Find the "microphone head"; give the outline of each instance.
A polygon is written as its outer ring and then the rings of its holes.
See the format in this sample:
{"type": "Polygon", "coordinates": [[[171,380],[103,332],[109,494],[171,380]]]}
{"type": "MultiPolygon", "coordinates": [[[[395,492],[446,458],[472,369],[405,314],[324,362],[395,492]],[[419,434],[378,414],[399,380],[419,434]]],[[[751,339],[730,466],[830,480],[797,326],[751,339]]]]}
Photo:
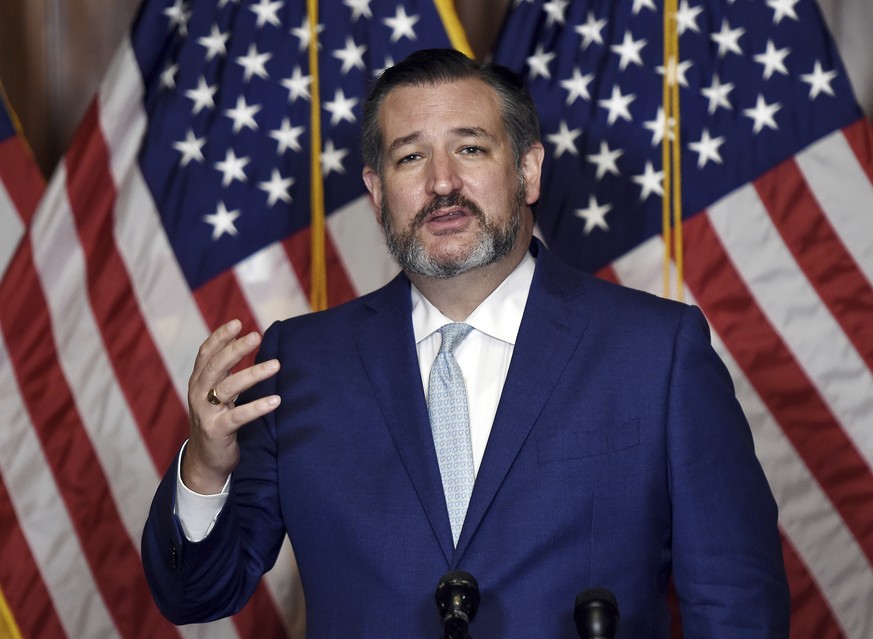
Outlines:
{"type": "Polygon", "coordinates": [[[591,588],[580,593],[576,598],[574,610],[574,618],[579,636],[583,639],[612,639],[616,633],[619,617],[618,607],[614,594],[603,588],[591,588]]]}
{"type": "Polygon", "coordinates": [[[444,624],[452,620],[457,620],[467,624],[475,617],[480,601],[479,587],[475,578],[470,574],[464,571],[451,571],[442,576],[438,584],[435,594],[437,607],[444,624]]]}

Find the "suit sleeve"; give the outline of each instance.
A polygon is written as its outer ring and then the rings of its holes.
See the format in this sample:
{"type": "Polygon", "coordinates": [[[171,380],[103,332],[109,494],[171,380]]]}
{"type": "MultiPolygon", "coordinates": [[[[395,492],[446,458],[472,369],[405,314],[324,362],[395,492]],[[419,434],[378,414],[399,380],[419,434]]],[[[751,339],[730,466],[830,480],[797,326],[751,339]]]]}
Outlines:
{"type": "Polygon", "coordinates": [[[670,382],[667,422],[670,488],[673,510],[673,580],[680,602],[683,630],[686,637],[769,639],[788,637],[789,599],[777,522],[777,507],[755,453],[751,430],[735,397],[733,385],[726,368],[710,345],[708,327],[699,309],[689,308],[683,315],[677,331],[670,382]]]}

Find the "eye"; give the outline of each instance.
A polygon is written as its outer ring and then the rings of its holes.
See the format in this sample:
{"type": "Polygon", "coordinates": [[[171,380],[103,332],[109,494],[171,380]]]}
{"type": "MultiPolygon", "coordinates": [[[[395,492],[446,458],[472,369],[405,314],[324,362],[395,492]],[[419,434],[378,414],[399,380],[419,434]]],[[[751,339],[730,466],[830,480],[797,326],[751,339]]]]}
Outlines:
{"type": "Polygon", "coordinates": [[[411,153],[403,156],[398,159],[397,164],[407,164],[412,162],[420,158],[420,154],[415,153],[411,153]]]}
{"type": "Polygon", "coordinates": [[[485,153],[484,149],[478,146],[466,146],[461,148],[460,152],[465,155],[475,155],[485,153]]]}

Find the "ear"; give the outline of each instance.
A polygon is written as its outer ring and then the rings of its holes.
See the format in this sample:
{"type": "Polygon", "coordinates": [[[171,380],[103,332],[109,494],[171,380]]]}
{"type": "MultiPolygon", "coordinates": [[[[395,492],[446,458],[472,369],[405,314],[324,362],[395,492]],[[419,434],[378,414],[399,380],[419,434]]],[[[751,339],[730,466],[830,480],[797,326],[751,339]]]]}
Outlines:
{"type": "Polygon", "coordinates": [[[544,146],[539,142],[534,142],[521,157],[521,170],[525,178],[526,192],[526,202],[529,206],[534,203],[539,199],[540,193],[542,164],[544,159],[544,146]]]}
{"type": "Polygon", "coordinates": [[[374,169],[368,166],[365,166],[362,173],[362,177],[369,194],[371,203],[378,221],[380,214],[382,202],[382,183],[381,179],[374,169]]]}

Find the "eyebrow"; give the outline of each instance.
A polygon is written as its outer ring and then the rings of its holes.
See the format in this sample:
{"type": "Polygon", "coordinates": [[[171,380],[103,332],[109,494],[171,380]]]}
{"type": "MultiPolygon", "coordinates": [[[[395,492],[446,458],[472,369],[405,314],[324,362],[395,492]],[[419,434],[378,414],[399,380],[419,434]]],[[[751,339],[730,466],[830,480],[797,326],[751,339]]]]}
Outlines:
{"type": "MultiPolygon", "coordinates": [[[[496,137],[483,127],[477,127],[459,127],[451,130],[450,133],[458,137],[470,137],[480,139],[484,139],[492,142],[496,142],[496,137]]],[[[413,132],[411,134],[395,139],[387,149],[389,154],[394,152],[402,146],[415,143],[421,136],[421,132],[413,132]]]]}

